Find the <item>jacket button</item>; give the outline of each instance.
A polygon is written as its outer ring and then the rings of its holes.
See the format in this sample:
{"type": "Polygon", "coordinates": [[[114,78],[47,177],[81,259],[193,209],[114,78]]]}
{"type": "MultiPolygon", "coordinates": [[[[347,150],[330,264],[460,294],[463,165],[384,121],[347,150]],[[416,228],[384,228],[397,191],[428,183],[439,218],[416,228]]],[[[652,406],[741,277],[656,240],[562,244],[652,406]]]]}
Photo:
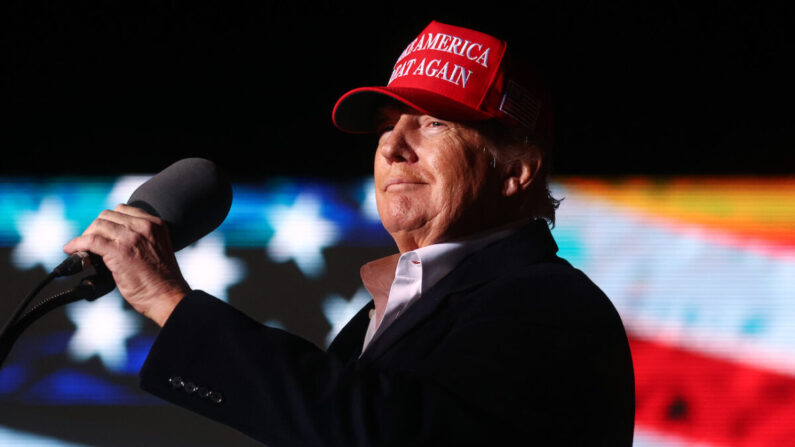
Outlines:
{"type": "Polygon", "coordinates": [[[209,396],[211,401],[217,404],[220,404],[222,401],[222,395],[218,392],[212,391],[209,396]]]}
{"type": "Polygon", "coordinates": [[[199,387],[197,391],[197,393],[200,397],[204,398],[208,398],[210,395],[211,394],[210,390],[205,387],[199,387]]]}
{"type": "Polygon", "coordinates": [[[196,391],[198,388],[194,383],[190,382],[185,382],[184,386],[184,390],[188,393],[192,393],[196,391]]]}
{"type": "Polygon", "coordinates": [[[170,385],[174,388],[180,388],[184,386],[184,382],[182,378],[178,376],[174,376],[169,379],[169,381],[170,385]]]}

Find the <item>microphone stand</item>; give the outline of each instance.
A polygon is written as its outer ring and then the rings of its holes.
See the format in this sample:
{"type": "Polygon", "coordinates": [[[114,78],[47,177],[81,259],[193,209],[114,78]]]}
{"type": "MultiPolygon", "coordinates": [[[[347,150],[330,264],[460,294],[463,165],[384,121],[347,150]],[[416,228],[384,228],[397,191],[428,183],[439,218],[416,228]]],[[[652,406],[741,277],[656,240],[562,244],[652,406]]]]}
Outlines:
{"type": "MultiPolygon", "coordinates": [[[[102,264],[100,268],[95,264],[96,272],[82,279],[76,287],[52,296],[43,300],[35,305],[29,310],[20,316],[15,315],[8,323],[0,335],[0,369],[14,344],[23,331],[45,314],[63,305],[84,299],[92,301],[112,291],[116,286],[110,273],[102,264]]],[[[34,293],[40,291],[40,286],[34,293]]]]}

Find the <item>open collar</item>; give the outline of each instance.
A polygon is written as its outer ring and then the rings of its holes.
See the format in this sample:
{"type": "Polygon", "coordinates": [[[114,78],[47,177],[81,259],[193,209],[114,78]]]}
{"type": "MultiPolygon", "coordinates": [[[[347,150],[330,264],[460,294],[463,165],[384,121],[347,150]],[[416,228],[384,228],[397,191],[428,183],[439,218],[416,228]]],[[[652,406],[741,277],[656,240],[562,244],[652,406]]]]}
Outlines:
{"type": "Polygon", "coordinates": [[[553,260],[558,249],[545,221],[537,220],[527,224],[513,234],[490,245],[464,259],[453,271],[428,290],[421,300],[415,303],[378,338],[373,341],[365,353],[361,355],[362,341],[369,321],[368,314],[373,307],[372,302],[363,308],[341,332],[329,348],[329,351],[349,359],[361,356],[360,361],[365,363],[375,360],[420,323],[429,317],[446,297],[472,288],[496,278],[545,260],[553,260]]]}

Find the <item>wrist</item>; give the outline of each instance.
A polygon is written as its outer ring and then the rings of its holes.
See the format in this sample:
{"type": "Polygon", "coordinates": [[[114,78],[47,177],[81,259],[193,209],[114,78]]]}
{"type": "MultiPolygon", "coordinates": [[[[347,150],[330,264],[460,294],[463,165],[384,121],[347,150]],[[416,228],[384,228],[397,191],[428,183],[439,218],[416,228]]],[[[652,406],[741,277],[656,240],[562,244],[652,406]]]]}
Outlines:
{"type": "Polygon", "coordinates": [[[192,290],[186,285],[170,289],[159,296],[153,305],[149,308],[144,315],[159,325],[162,328],[181,300],[192,290]]]}

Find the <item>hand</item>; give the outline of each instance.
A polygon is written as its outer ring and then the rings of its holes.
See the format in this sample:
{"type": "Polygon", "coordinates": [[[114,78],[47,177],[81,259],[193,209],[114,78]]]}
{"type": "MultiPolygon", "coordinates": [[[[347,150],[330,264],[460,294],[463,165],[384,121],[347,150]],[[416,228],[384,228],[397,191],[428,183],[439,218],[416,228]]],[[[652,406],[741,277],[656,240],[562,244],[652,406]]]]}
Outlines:
{"type": "Polygon", "coordinates": [[[64,251],[69,254],[79,251],[90,252],[100,256],[111,273],[122,296],[132,305],[134,309],[162,326],[178,303],[190,290],[179,269],[172,247],[166,224],[160,219],[149,214],[138,208],[120,204],[112,210],[104,210],[81,235],[68,242],[64,247],[64,251]]]}

